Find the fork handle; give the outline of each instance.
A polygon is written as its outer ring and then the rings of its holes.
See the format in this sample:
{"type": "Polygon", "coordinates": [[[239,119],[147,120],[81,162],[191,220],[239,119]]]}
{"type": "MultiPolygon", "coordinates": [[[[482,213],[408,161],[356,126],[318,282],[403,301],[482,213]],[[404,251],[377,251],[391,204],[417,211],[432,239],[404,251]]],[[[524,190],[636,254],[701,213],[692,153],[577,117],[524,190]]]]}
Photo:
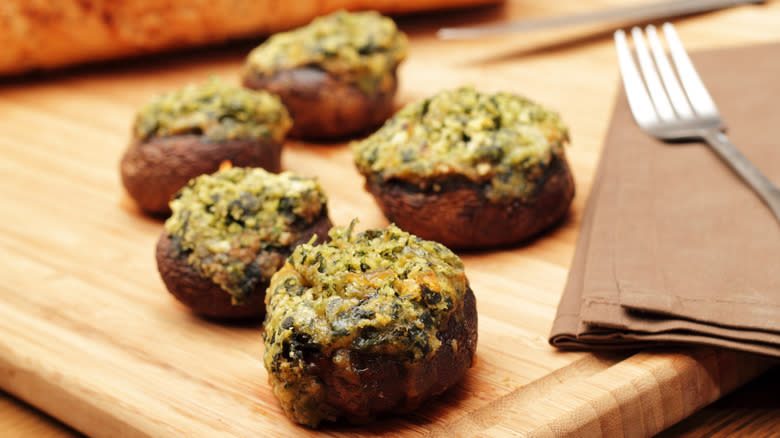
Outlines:
{"type": "Polygon", "coordinates": [[[772,211],[779,223],[780,221],[780,190],[769,180],[733,145],[725,134],[717,129],[703,134],[704,139],[720,156],[725,161],[729,164],[736,173],[748,183],[764,202],[772,211]]]}

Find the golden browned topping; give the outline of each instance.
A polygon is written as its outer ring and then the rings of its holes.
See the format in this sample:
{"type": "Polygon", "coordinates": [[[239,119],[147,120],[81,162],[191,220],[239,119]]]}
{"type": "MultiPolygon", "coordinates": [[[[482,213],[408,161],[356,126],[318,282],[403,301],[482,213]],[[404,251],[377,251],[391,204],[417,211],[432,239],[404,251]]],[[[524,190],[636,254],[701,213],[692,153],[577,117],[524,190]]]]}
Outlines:
{"type": "Polygon", "coordinates": [[[324,389],[308,367],[312,365],[302,358],[307,351],[317,351],[335,363],[346,361],[350,350],[390,355],[408,363],[416,363],[433,356],[442,345],[436,334],[457,308],[461,307],[468,286],[461,259],[440,243],[420,239],[391,225],[386,229],[369,230],[353,236],[351,228],[333,228],[330,233],[331,241],[320,245],[305,244],[297,247],[286,263],[272,278],[266,295],[265,348],[264,360],[277,397],[288,415],[298,422],[315,426],[327,415],[318,403],[322,398],[324,389]]]}
{"type": "Polygon", "coordinates": [[[214,174],[200,176],[190,181],[177,195],[171,203],[172,216],[165,222],[165,228],[187,257],[188,263],[203,277],[210,278],[232,296],[234,302],[242,302],[259,281],[267,281],[284,262],[284,256],[277,251],[303,238],[302,230],[326,213],[326,197],[318,181],[289,173],[273,174],[259,168],[235,168],[222,169],[214,174]]]}
{"type": "Polygon", "coordinates": [[[238,139],[268,139],[278,142],[282,141],[292,125],[292,120],[278,97],[264,91],[256,91],[230,86],[213,77],[208,83],[200,85],[193,84],[179,90],[156,96],[139,110],[136,116],[133,131],[134,136],[142,141],[154,136],[166,136],[186,134],[194,134],[203,135],[214,141],[238,139]]]}
{"type": "Polygon", "coordinates": [[[285,70],[307,66],[315,66],[324,70],[348,83],[356,84],[364,91],[369,93],[378,90],[385,90],[392,85],[392,75],[396,67],[406,57],[407,41],[406,36],[398,30],[394,22],[374,11],[353,13],[340,11],[314,19],[310,24],[292,31],[276,34],[250,53],[245,67],[248,73],[269,76],[280,70],[285,70]]]}
{"type": "Polygon", "coordinates": [[[563,145],[569,141],[568,130],[556,114],[525,98],[507,93],[488,94],[479,92],[470,86],[458,89],[443,91],[429,98],[406,106],[373,135],[352,145],[356,165],[361,173],[380,182],[396,179],[419,186],[420,189],[438,191],[441,184],[456,176],[464,177],[474,182],[487,184],[486,194],[491,201],[507,198],[525,198],[534,192],[535,183],[542,175],[554,156],[564,154],[563,145]]]}

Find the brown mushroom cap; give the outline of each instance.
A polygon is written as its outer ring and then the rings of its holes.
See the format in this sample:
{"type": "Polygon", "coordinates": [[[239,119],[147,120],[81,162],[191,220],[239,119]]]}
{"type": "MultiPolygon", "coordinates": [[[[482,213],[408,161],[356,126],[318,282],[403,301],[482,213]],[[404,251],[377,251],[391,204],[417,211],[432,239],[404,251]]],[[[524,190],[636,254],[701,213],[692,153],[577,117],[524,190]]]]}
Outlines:
{"type": "Polygon", "coordinates": [[[169,202],[175,193],[194,177],[215,172],[223,161],[229,161],[236,167],[261,167],[271,172],[278,172],[280,168],[282,144],[269,139],[248,140],[244,139],[214,141],[198,134],[188,134],[158,137],[153,137],[147,141],[134,140],[123,155],[120,164],[120,172],[123,185],[141,209],[150,214],[170,214],[169,202]]]}
{"type": "Polygon", "coordinates": [[[440,191],[422,190],[413,185],[394,180],[379,183],[369,178],[366,182],[366,188],[373,196],[386,217],[403,229],[424,239],[437,241],[451,248],[470,249],[485,248],[515,244],[530,238],[556,223],[566,215],[575,192],[574,180],[565,157],[561,156],[553,159],[542,177],[536,184],[536,190],[527,200],[516,198],[495,202],[488,199],[484,193],[484,186],[465,179],[452,179],[441,186],[440,191]]]}
{"type": "Polygon", "coordinates": [[[289,133],[290,137],[309,139],[338,139],[366,132],[378,126],[393,114],[393,101],[397,86],[397,79],[394,72],[392,76],[391,87],[368,94],[355,85],[343,82],[324,70],[312,67],[298,67],[293,69],[281,70],[270,76],[265,76],[250,72],[243,77],[243,85],[251,89],[262,90],[278,95],[289,111],[293,120],[293,126],[289,133]]]}
{"type": "MultiPolygon", "coordinates": [[[[219,319],[236,319],[259,318],[263,317],[265,313],[265,292],[270,280],[258,281],[246,302],[236,305],[232,303],[230,294],[209,278],[201,276],[187,261],[187,253],[182,251],[173,241],[170,234],[164,230],[158,240],[156,247],[156,260],[159,273],[168,291],[177,299],[195,313],[202,316],[219,319]]],[[[286,259],[295,247],[299,244],[307,241],[316,234],[319,240],[326,240],[328,236],[328,230],[333,226],[326,213],[304,230],[300,239],[288,247],[280,251],[282,260],[286,259]]]]}

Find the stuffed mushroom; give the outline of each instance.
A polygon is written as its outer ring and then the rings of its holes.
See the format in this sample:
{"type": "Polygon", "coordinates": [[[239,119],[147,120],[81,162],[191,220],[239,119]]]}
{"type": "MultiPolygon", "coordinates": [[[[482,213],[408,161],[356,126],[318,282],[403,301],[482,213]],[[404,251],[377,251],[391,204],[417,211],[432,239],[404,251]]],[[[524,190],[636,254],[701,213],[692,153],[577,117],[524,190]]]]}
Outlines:
{"type": "Polygon", "coordinates": [[[272,172],[279,172],[283,141],[292,124],[289,114],[278,98],[266,92],[258,92],[228,85],[215,78],[203,84],[192,84],[182,89],[154,97],[137,112],[132,131],[132,139],[120,162],[120,172],[123,185],[140,208],[147,213],[162,215],[170,213],[169,204],[171,197],[192,178],[217,171],[222,162],[229,161],[236,166],[262,167],[272,172]]]}
{"type": "Polygon", "coordinates": [[[473,364],[477,343],[477,322],[476,301],[465,274],[462,260],[438,242],[426,241],[391,225],[385,229],[371,229],[353,236],[352,227],[331,229],[329,242],[317,245],[307,244],[298,246],[286,263],[272,278],[266,297],[268,311],[264,322],[265,364],[273,390],[285,413],[292,421],[312,427],[342,418],[355,422],[366,422],[381,414],[408,412],[456,384],[473,364]]]}
{"type": "Polygon", "coordinates": [[[214,318],[258,318],[264,315],[264,296],[271,277],[282,265],[298,244],[309,241],[314,235],[324,240],[331,225],[327,209],[327,198],[316,180],[289,173],[273,174],[259,168],[228,168],[209,175],[203,175],[192,180],[179,192],[171,203],[172,215],[165,223],[165,228],[158,240],[156,254],[158,269],[168,291],[197,314],[214,318]]]}
{"type": "Polygon", "coordinates": [[[568,131],[558,115],[523,97],[508,93],[482,93],[469,86],[454,90],[447,90],[405,107],[374,134],[360,142],[353,143],[354,160],[358,169],[365,177],[365,185],[389,220],[420,237],[438,241],[453,248],[483,248],[514,244],[534,236],[557,222],[566,215],[574,193],[574,181],[565,156],[564,146],[569,140],[568,131]]]}
{"type": "Polygon", "coordinates": [[[307,25],[292,31],[275,34],[249,54],[242,71],[242,82],[248,88],[265,90],[279,95],[291,113],[294,124],[289,136],[308,139],[336,139],[360,134],[380,125],[393,114],[393,102],[398,83],[396,69],[406,56],[407,39],[391,19],[373,11],[352,13],[339,11],[332,14],[317,18],[307,25]]]}

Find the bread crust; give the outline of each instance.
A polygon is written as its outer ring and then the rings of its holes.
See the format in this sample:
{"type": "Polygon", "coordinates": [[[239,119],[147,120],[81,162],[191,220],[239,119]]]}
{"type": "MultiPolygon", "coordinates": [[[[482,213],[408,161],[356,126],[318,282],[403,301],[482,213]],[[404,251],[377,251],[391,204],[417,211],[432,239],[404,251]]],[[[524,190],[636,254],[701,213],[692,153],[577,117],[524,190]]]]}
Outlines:
{"type": "Polygon", "coordinates": [[[234,167],[261,167],[270,172],[279,172],[281,168],[281,154],[282,144],[269,140],[253,140],[245,139],[214,141],[195,134],[155,137],[145,141],[133,140],[120,160],[120,171],[122,183],[129,194],[143,211],[157,215],[170,215],[169,203],[173,195],[191,179],[202,174],[209,174],[218,170],[221,163],[229,160],[234,167]]]}
{"type": "MultiPolygon", "coordinates": [[[[155,252],[158,271],[168,291],[178,300],[196,314],[210,318],[228,320],[262,318],[265,314],[265,293],[270,280],[258,281],[246,302],[239,305],[232,304],[231,295],[210,279],[201,276],[187,261],[187,253],[181,250],[167,231],[163,231],[158,239],[155,252]]],[[[318,237],[318,241],[328,240],[328,232],[332,224],[326,213],[317,220],[304,230],[300,239],[289,246],[279,251],[282,260],[286,259],[297,245],[308,241],[315,233],[318,237]]]]}
{"type": "Polygon", "coordinates": [[[290,113],[293,120],[293,126],[289,133],[290,137],[319,140],[324,139],[338,139],[366,132],[378,126],[393,114],[393,101],[397,88],[397,77],[393,71],[391,86],[369,95],[353,84],[346,83],[323,70],[311,67],[299,67],[291,69],[281,70],[270,76],[262,76],[248,71],[244,74],[243,83],[248,88],[267,91],[280,97],[290,113]]]}
{"type": "Polygon", "coordinates": [[[198,0],[129,0],[125,1],[105,0],[3,0],[0,4],[0,57],[0,74],[16,74],[38,69],[48,69],[83,63],[134,56],[180,48],[219,43],[233,39],[263,36],[304,25],[315,17],[343,9],[354,11],[372,9],[385,14],[401,14],[441,8],[454,8],[502,2],[501,0],[350,0],[309,1],[263,0],[216,0],[205,2],[198,0]]]}
{"type": "Polygon", "coordinates": [[[462,178],[453,178],[440,185],[441,191],[421,190],[415,186],[396,180],[381,182],[368,178],[365,185],[387,218],[403,229],[424,239],[437,241],[451,248],[474,249],[512,245],[526,240],[543,231],[563,218],[567,213],[575,191],[574,180],[565,157],[555,155],[532,195],[526,200],[517,198],[496,202],[489,200],[484,193],[484,186],[462,178]]]}

